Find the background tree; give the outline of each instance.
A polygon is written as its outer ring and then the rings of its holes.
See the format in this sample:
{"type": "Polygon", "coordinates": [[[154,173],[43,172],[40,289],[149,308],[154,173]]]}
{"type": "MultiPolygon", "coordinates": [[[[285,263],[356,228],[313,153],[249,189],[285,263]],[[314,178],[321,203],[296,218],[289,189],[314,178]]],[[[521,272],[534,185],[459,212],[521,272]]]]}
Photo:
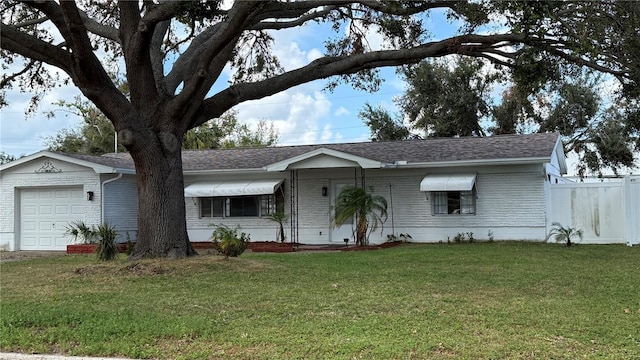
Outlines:
{"type": "Polygon", "coordinates": [[[570,76],[563,76],[560,80],[547,83],[533,94],[525,94],[516,86],[504,94],[501,103],[493,109],[493,121],[497,126],[491,130],[499,134],[521,132],[558,132],[562,135],[565,153],[574,152],[578,155],[577,174],[582,177],[590,173],[602,176],[602,172],[609,168],[616,175],[623,169],[636,167],[634,152],[639,152],[638,141],[640,137],[640,130],[637,126],[638,101],[631,96],[615,95],[612,100],[605,100],[601,95],[605,90],[599,77],[589,73],[581,73],[570,76]]]}
{"type": "Polygon", "coordinates": [[[16,157],[10,154],[8,154],[3,151],[1,152],[0,153],[0,165],[5,164],[9,162],[17,160],[16,159],[16,157]]]}
{"type": "MultiPolygon", "coordinates": [[[[74,129],[63,129],[53,136],[43,138],[47,150],[71,153],[79,153],[93,155],[101,155],[107,153],[115,152],[116,134],[111,122],[103,113],[89,102],[77,96],[72,103],[62,100],[57,103],[63,110],[80,117],[83,120],[80,126],[74,129]]],[[[125,148],[119,144],[117,152],[126,152],[125,148]]],[[[52,112],[49,116],[53,116],[52,112]]]]}
{"type": "Polygon", "coordinates": [[[388,111],[381,106],[375,108],[367,103],[364,108],[359,112],[358,117],[369,127],[371,134],[370,140],[375,141],[384,141],[405,140],[410,138],[411,134],[408,128],[403,124],[402,119],[395,119],[390,115],[388,111]]]}
{"type": "MultiPolygon", "coordinates": [[[[63,129],[53,136],[43,138],[48,150],[53,151],[99,155],[114,152],[115,131],[111,122],[105,117],[103,113],[90,103],[82,100],[78,96],[72,104],[61,100],[58,104],[70,112],[81,117],[83,122],[77,129],[63,129]]],[[[279,137],[273,124],[269,125],[264,121],[260,121],[254,130],[247,125],[238,122],[237,111],[231,110],[217,118],[209,121],[185,133],[182,143],[182,149],[209,149],[243,147],[262,147],[275,145],[279,137]]],[[[126,152],[124,146],[118,145],[118,152],[126,152]]]]}
{"type": "Polygon", "coordinates": [[[452,63],[440,60],[421,61],[417,66],[405,68],[404,75],[407,80],[408,88],[402,96],[396,101],[414,130],[420,130],[427,136],[440,137],[463,136],[485,136],[485,132],[480,123],[482,118],[486,117],[490,110],[490,88],[496,77],[482,72],[484,62],[479,59],[460,57],[455,57],[452,63]]]}
{"type": "MultiPolygon", "coordinates": [[[[462,136],[476,136],[540,132],[559,132],[562,136],[565,153],[574,152],[578,155],[577,174],[583,178],[588,173],[601,175],[607,169],[618,175],[623,169],[637,167],[634,152],[639,152],[638,101],[630,96],[615,95],[613,103],[605,101],[600,94],[605,92],[601,78],[590,72],[573,72],[538,86],[533,94],[519,84],[512,82],[495,105],[489,102],[490,90],[510,74],[494,75],[475,75],[465,72],[470,68],[458,61],[447,66],[443,65],[435,67],[425,62],[419,64],[414,71],[406,72],[408,88],[404,94],[396,100],[402,111],[400,118],[408,119],[409,126],[403,125],[399,119],[394,120],[383,107],[373,108],[368,103],[359,115],[370,129],[372,141],[383,135],[386,140],[405,140],[410,132],[420,132],[439,137],[462,136]]],[[[486,72],[477,61],[474,66],[478,74],[486,72]]]]}
{"type": "Polygon", "coordinates": [[[132,156],[137,176],[139,205],[138,242],[132,257],[180,257],[195,254],[187,236],[181,152],[183,137],[187,131],[221,115],[241,102],[262,98],[314,80],[330,78],[329,89],[346,80],[361,89],[375,90],[380,83],[375,68],[413,64],[425,59],[455,54],[487,59],[496,65],[513,69],[531,84],[553,75],[553,71],[531,71],[552,69],[568,62],[613,74],[622,83],[626,92],[637,92],[639,47],[637,43],[638,5],[634,2],[451,1],[433,2],[399,1],[274,1],[262,2],[238,1],[225,8],[222,1],[199,2],[183,1],[152,2],[148,1],[73,2],[7,0],[1,3],[0,47],[4,69],[17,70],[3,74],[0,89],[17,86],[32,93],[34,103],[51,87],[69,79],[113,124],[120,142],[132,156]],[[295,69],[284,69],[272,53],[273,31],[290,29],[314,22],[325,22],[336,35],[327,39],[325,55],[295,69]],[[455,35],[442,39],[430,38],[426,18],[442,14],[463,24],[455,35]],[[234,69],[230,85],[212,91],[223,70],[234,69]],[[366,36],[373,32],[381,33],[384,49],[371,49],[366,36]],[[129,85],[126,93],[115,85],[109,72],[116,72],[129,85]],[[60,77],[49,69],[61,70],[68,78],[60,77]],[[116,71],[124,63],[123,74],[116,71]]]}

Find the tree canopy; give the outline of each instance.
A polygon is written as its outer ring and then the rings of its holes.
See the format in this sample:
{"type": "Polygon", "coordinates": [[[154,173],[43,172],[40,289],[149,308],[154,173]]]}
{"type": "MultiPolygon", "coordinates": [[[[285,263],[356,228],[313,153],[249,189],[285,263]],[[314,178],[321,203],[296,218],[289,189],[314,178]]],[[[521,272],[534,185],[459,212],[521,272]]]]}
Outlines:
{"type": "Polygon", "coordinates": [[[437,58],[452,54],[485,59],[512,72],[522,84],[534,88],[562,71],[563,65],[585,66],[614,76],[627,94],[638,93],[639,65],[638,14],[640,6],[637,2],[531,1],[348,1],[344,0],[274,1],[199,2],[187,1],[36,1],[6,0],[1,5],[0,46],[4,73],[0,82],[0,90],[15,87],[31,92],[36,103],[47,90],[69,80],[113,123],[119,141],[131,154],[136,168],[139,204],[138,241],[132,258],[163,256],[176,257],[194,255],[186,231],[181,154],[183,136],[187,131],[221,115],[239,103],[265,97],[313,80],[329,79],[329,88],[346,81],[361,89],[375,90],[380,83],[377,67],[412,65],[426,58],[437,58]],[[284,69],[272,51],[276,32],[296,28],[308,24],[324,24],[329,34],[323,55],[293,69],[284,69]],[[430,18],[444,16],[460,25],[459,30],[447,37],[434,38],[429,28],[430,18]],[[367,36],[378,33],[384,39],[382,48],[372,48],[367,36]],[[113,82],[114,74],[129,85],[125,93],[113,82]],[[228,85],[222,76],[224,69],[231,69],[233,75],[228,85]]]}
{"type": "MultiPolygon", "coordinates": [[[[61,130],[56,135],[43,138],[48,150],[72,153],[80,153],[92,155],[100,155],[116,151],[115,146],[116,138],[113,124],[92,104],[78,97],[72,102],[59,101],[58,105],[81,117],[82,122],[78,128],[61,130]]],[[[254,129],[245,124],[239,122],[236,111],[232,110],[217,118],[210,120],[201,125],[186,132],[182,141],[182,149],[209,149],[243,147],[262,147],[275,145],[278,139],[278,135],[273,125],[261,120],[254,129]]],[[[127,151],[123,146],[118,145],[118,152],[127,151]]]]}
{"type": "Polygon", "coordinates": [[[549,80],[546,84],[539,84],[533,93],[528,93],[527,88],[513,81],[509,74],[487,71],[487,65],[476,59],[458,58],[457,61],[423,61],[409,71],[404,72],[408,86],[406,92],[394,100],[402,112],[395,120],[383,107],[374,108],[367,103],[359,115],[370,129],[372,140],[402,140],[418,136],[436,137],[479,136],[539,132],[556,132],[561,133],[566,153],[575,152],[578,156],[577,172],[582,178],[589,173],[601,175],[606,168],[617,174],[623,169],[637,167],[635,152],[639,151],[640,130],[637,119],[640,102],[634,96],[619,93],[608,99],[601,94],[607,91],[599,77],[591,72],[584,72],[549,80]],[[494,95],[494,90],[506,80],[510,80],[500,99],[494,95]]]}

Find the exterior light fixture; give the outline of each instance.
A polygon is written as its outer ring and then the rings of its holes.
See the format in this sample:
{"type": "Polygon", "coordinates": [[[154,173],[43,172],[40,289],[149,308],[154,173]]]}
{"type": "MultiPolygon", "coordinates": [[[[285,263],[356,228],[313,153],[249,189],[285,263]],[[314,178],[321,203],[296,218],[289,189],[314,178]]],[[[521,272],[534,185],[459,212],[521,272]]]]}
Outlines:
{"type": "Polygon", "coordinates": [[[93,201],[94,197],[94,192],[92,191],[87,191],[86,194],[87,196],[86,197],[87,201],[93,201]]]}
{"type": "Polygon", "coordinates": [[[322,196],[325,197],[327,196],[328,188],[325,186],[323,186],[322,189],[322,196]]]}

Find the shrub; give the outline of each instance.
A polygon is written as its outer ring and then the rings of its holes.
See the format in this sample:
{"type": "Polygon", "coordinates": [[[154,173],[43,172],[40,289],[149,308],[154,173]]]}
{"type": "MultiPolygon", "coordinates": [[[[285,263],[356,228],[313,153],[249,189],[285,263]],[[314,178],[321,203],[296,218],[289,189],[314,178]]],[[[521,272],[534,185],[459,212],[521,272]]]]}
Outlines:
{"type": "Polygon", "coordinates": [[[89,227],[82,220],[77,220],[69,223],[66,227],[65,235],[69,235],[74,237],[74,242],[81,244],[90,244],[96,242],[96,231],[94,226],[89,227]]]}
{"type": "Polygon", "coordinates": [[[220,225],[213,231],[212,238],[216,250],[225,255],[225,258],[232,257],[236,257],[240,255],[248,248],[248,244],[250,241],[249,235],[240,231],[240,226],[236,226],[235,228],[230,228],[224,225],[220,225]]]}
{"type": "Polygon", "coordinates": [[[473,243],[475,240],[475,238],[473,236],[473,232],[468,232],[466,233],[467,235],[468,241],[469,243],[473,243]]]}
{"type": "Polygon", "coordinates": [[[473,233],[474,232],[459,232],[452,238],[448,235],[446,239],[448,244],[454,243],[458,244],[465,243],[474,243],[476,239],[474,238],[473,233]]]}
{"type": "Polygon", "coordinates": [[[455,235],[453,239],[453,242],[457,243],[461,243],[465,241],[465,234],[461,232],[455,235]]]}
{"type": "Polygon", "coordinates": [[[412,237],[410,234],[406,233],[400,233],[399,235],[391,234],[387,235],[387,241],[390,242],[400,241],[403,242],[408,242],[412,237]]]}
{"type": "Polygon", "coordinates": [[[96,234],[99,238],[98,246],[96,250],[97,255],[100,260],[106,261],[113,260],[117,258],[118,249],[115,240],[118,234],[115,228],[108,224],[102,224],[98,226],[96,234]]]}

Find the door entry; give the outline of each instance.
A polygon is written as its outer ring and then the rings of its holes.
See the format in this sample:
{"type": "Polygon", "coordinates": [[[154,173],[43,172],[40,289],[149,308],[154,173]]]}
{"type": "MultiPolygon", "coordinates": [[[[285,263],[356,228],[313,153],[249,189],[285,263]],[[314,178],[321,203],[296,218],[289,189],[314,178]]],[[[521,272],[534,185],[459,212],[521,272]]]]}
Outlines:
{"type": "MultiPolygon", "coordinates": [[[[354,244],[355,241],[353,233],[354,225],[354,221],[353,217],[340,226],[331,229],[331,242],[340,243],[345,243],[344,239],[348,239],[348,244],[354,244]]],[[[332,184],[332,201],[331,220],[333,226],[333,220],[335,212],[335,207],[336,199],[338,195],[343,188],[347,186],[352,185],[352,183],[342,182],[336,182],[332,184]]]]}

